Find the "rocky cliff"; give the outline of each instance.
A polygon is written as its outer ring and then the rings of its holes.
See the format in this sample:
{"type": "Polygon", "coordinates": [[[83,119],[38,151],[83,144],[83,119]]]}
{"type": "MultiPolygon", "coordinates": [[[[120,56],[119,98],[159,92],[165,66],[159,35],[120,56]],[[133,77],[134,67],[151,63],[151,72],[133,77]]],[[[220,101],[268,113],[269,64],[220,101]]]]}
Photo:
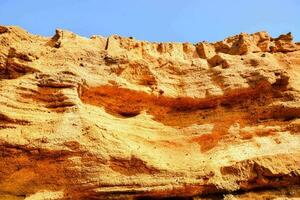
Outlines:
{"type": "Polygon", "coordinates": [[[300,197],[300,137],[300,44],[293,42],[291,33],[273,39],[265,32],[237,35],[215,43],[200,42],[196,44],[184,43],[153,43],[113,35],[107,38],[99,36],[85,38],[64,30],[57,30],[52,38],[33,35],[17,27],[0,26],[0,199],[144,199],[170,197],[198,199],[224,197],[228,199],[279,198],[300,197]]]}

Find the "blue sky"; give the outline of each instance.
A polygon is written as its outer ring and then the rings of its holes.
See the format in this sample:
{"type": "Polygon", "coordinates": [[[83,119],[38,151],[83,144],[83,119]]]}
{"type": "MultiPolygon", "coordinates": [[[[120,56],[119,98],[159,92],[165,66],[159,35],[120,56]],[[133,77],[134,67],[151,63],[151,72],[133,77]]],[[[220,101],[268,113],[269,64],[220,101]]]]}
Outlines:
{"type": "Polygon", "coordinates": [[[186,42],[213,41],[221,40],[225,37],[243,32],[247,32],[251,33],[263,30],[268,31],[274,38],[283,33],[292,32],[294,36],[294,41],[300,41],[300,0],[205,0],[207,1],[198,0],[98,0],[0,0],[0,24],[9,25],[17,25],[22,27],[32,33],[48,36],[53,35],[56,28],[61,28],[70,30],[80,35],[88,37],[94,34],[108,36],[112,34],[116,34],[124,36],[132,36],[136,39],[154,41],[169,41],[186,42]]]}

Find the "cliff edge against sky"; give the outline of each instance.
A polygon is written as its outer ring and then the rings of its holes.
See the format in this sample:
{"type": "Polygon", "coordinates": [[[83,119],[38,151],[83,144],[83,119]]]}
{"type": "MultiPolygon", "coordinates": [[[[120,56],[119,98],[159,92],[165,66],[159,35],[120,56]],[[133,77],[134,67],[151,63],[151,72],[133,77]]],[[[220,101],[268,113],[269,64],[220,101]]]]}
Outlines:
{"type": "Polygon", "coordinates": [[[292,42],[292,34],[286,34],[273,39],[265,32],[250,34],[243,33],[215,43],[200,42],[196,44],[184,43],[152,43],[113,35],[109,37],[93,36],[89,39],[64,30],[58,30],[52,38],[33,35],[17,27],[0,26],[0,199],[133,199],[171,197],[215,198],[209,195],[225,194],[226,199],[249,199],[265,197],[300,197],[300,137],[300,44],[292,42]],[[257,188],[264,190],[255,192],[257,188]]]}

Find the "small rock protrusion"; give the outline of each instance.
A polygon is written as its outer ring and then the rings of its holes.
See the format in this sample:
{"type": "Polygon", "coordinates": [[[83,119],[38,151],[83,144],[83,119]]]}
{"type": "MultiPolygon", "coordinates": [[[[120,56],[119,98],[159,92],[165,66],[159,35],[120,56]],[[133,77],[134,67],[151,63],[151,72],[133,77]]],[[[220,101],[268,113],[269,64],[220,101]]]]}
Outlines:
{"type": "Polygon", "coordinates": [[[63,31],[58,29],[57,29],[55,34],[53,38],[52,38],[54,45],[53,43],[53,47],[57,48],[61,47],[62,43],[62,41],[61,41],[63,38],[63,31]]]}
{"type": "Polygon", "coordinates": [[[211,58],[215,55],[216,55],[215,47],[211,44],[206,42],[201,42],[197,44],[196,45],[196,49],[198,54],[200,58],[206,59],[210,59],[211,58]]]}
{"type": "Polygon", "coordinates": [[[4,26],[0,26],[0,34],[2,34],[8,32],[8,28],[4,26]]]}
{"type": "Polygon", "coordinates": [[[51,39],[51,40],[47,42],[47,45],[52,46],[50,47],[58,48],[62,47],[63,43],[63,40],[67,39],[68,40],[72,40],[76,39],[76,35],[75,34],[71,32],[66,30],[56,29],[55,34],[51,39]]]}
{"type": "Polygon", "coordinates": [[[212,57],[212,58],[208,60],[208,63],[213,67],[217,67],[215,66],[221,65],[223,69],[224,68],[228,68],[230,66],[228,62],[218,54],[212,57]]]}

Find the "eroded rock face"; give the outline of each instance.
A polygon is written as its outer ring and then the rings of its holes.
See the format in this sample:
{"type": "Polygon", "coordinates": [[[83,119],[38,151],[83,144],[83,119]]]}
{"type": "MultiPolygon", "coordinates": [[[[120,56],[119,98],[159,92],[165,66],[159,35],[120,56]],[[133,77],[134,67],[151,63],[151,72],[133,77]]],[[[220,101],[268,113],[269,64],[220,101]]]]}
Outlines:
{"type": "MultiPolygon", "coordinates": [[[[274,39],[264,32],[234,36],[217,43],[153,43],[117,36],[84,38],[65,30],[57,30],[55,36],[49,38],[33,35],[17,27],[0,27],[0,199],[134,199],[154,197],[189,197],[217,193],[230,193],[236,191],[246,191],[257,188],[291,187],[300,183],[300,45],[293,43],[291,33],[274,39]]],[[[247,198],[242,195],[228,195],[224,198],[247,198]]]]}

